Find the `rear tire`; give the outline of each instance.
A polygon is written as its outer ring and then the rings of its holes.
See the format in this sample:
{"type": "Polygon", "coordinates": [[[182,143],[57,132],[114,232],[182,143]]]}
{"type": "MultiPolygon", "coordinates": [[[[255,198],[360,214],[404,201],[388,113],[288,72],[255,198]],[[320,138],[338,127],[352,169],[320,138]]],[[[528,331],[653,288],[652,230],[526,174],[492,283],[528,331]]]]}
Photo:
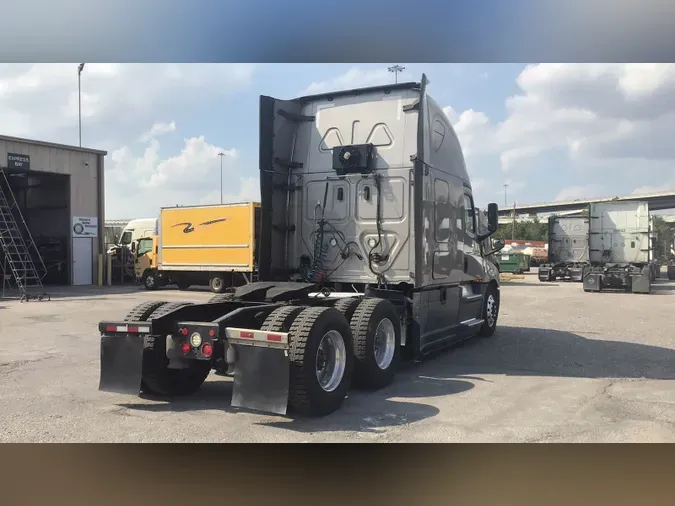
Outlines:
{"type": "Polygon", "coordinates": [[[210,278],[209,283],[209,287],[212,292],[217,293],[222,293],[225,289],[225,280],[223,276],[219,275],[215,275],[210,278]]]}
{"type": "Polygon", "coordinates": [[[217,303],[230,301],[234,299],[234,294],[230,293],[221,293],[223,294],[218,294],[212,297],[208,302],[209,303],[217,303]]]}
{"type": "Polygon", "coordinates": [[[354,376],[355,383],[362,388],[369,389],[380,389],[391,383],[398,368],[400,352],[401,328],[398,312],[391,302],[383,299],[372,298],[362,300],[358,305],[351,319],[351,328],[354,339],[355,356],[356,360],[354,376]]]}
{"type": "MultiPolygon", "coordinates": [[[[166,336],[155,335],[146,337],[143,355],[143,371],[141,392],[163,397],[173,397],[192,394],[198,390],[207,378],[211,370],[211,361],[193,360],[187,361],[188,367],[184,369],[168,369],[169,361],[166,355],[166,336]]],[[[148,320],[161,317],[183,307],[193,305],[185,301],[160,305],[148,318],[148,320]]]]}
{"type": "Polygon", "coordinates": [[[336,411],[342,404],[349,388],[354,362],[354,354],[351,330],[345,316],[336,309],[329,307],[314,307],[302,310],[294,320],[290,328],[290,346],[289,355],[290,369],[289,406],[301,414],[308,416],[323,416],[336,411]]]}
{"type": "Polygon", "coordinates": [[[165,301],[150,301],[141,304],[132,309],[124,318],[124,321],[129,322],[145,322],[157,309],[163,305],[168,303],[165,301]]]}
{"type": "Polygon", "coordinates": [[[484,298],[482,316],[483,314],[484,322],[479,331],[479,335],[483,337],[490,337],[495,333],[499,312],[500,297],[497,289],[493,284],[488,285],[484,298]]]}
{"type": "Polygon", "coordinates": [[[289,306],[284,306],[273,311],[265,320],[261,327],[261,331],[268,332],[275,332],[288,333],[295,319],[304,309],[303,307],[289,306]]]}
{"type": "Polygon", "coordinates": [[[362,300],[362,299],[358,297],[350,298],[339,299],[334,303],[333,307],[339,311],[345,316],[348,321],[351,321],[353,315],[356,309],[362,300]]]}
{"type": "Polygon", "coordinates": [[[176,283],[176,284],[179,290],[183,291],[189,289],[191,285],[189,282],[181,281],[179,282],[176,283]]]}

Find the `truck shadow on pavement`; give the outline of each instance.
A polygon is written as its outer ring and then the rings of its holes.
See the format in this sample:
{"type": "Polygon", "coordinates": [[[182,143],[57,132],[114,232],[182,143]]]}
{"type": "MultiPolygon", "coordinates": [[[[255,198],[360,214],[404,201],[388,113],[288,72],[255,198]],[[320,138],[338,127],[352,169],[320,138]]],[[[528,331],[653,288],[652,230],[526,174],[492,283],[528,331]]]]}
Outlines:
{"type": "Polygon", "coordinates": [[[283,428],[300,432],[370,432],[375,433],[386,428],[405,425],[433,417],[440,412],[437,407],[423,403],[399,401],[394,399],[421,399],[427,397],[443,397],[467,391],[474,387],[472,380],[477,378],[447,377],[436,377],[423,374],[419,366],[406,364],[389,387],[376,392],[362,391],[352,387],[340,410],[328,416],[319,418],[308,418],[297,415],[291,411],[285,416],[262,414],[241,408],[230,407],[233,382],[226,379],[206,382],[198,392],[188,397],[150,404],[142,403],[127,403],[118,405],[127,409],[154,412],[186,412],[204,410],[220,410],[228,413],[257,414],[272,420],[256,423],[260,425],[283,428]]]}
{"type": "MultiPolygon", "coordinates": [[[[342,407],[336,413],[320,418],[300,417],[291,412],[285,417],[263,415],[266,419],[255,424],[303,433],[324,432],[349,432],[375,438],[384,431],[435,417],[440,411],[438,407],[417,400],[446,397],[466,392],[481,383],[498,383],[500,379],[485,379],[483,375],[533,376],[598,379],[602,378],[675,380],[675,350],[642,344],[586,338],[570,332],[547,329],[501,326],[492,338],[474,338],[445,351],[434,354],[420,363],[404,364],[394,382],[386,388],[375,392],[362,391],[352,388],[342,407]]],[[[127,409],[156,412],[219,410],[230,413],[252,413],[248,410],[231,407],[232,380],[207,381],[197,394],[169,402],[120,404],[127,409]]]]}
{"type": "Polygon", "coordinates": [[[587,338],[571,332],[548,329],[520,327],[500,326],[493,338],[469,340],[455,348],[448,357],[453,370],[461,374],[490,374],[524,376],[532,375],[553,377],[598,379],[603,378],[669,380],[675,379],[675,349],[636,343],[587,338]]]}

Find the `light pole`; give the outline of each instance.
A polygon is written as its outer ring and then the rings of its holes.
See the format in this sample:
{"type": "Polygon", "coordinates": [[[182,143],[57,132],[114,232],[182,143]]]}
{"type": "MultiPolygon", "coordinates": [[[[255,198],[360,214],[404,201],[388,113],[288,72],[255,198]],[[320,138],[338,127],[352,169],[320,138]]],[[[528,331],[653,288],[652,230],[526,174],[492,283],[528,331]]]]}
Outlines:
{"type": "Polygon", "coordinates": [[[507,207],[507,187],[510,185],[506,184],[505,184],[503,185],[504,189],[505,207],[507,207]]]}
{"type": "Polygon", "coordinates": [[[220,157],[220,203],[223,204],[223,158],[225,155],[225,153],[221,152],[217,155],[220,157]]]}
{"type": "Polygon", "coordinates": [[[78,119],[79,141],[79,146],[82,147],[81,130],[81,74],[83,70],[85,65],[84,63],[80,63],[78,67],[78,119]]]}
{"type": "Polygon", "coordinates": [[[390,73],[394,73],[395,79],[395,84],[397,84],[397,79],[398,73],[402,72],[405,68],[405,67],[398,65],[394,65],[387,68],[390,73]]]}

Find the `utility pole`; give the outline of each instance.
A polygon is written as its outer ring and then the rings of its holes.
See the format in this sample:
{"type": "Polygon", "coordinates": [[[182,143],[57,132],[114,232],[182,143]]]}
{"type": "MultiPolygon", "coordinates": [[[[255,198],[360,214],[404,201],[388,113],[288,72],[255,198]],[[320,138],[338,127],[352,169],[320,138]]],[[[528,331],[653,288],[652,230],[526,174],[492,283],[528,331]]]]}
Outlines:
{"type": "Polygon", "coordinates": [[[225,155],[225,153],[221,152],[217,155],[220,157],[220,203],[223,204],[223,158],[225,155]]]}
{"type": "Polygon", "coordinates": [[[513,208],[513,212],[512,231],[512,241],[515,241],[515,236],[516,216],[516,204],[514,200],[513,208]]]}
{"type": "Polygon", "coordinates": [[[78,119],[79,141],[79,146],[82,147],[81,123],[81,74],[85,66],[85,63],[80,63],[78,67],[78,119]]]}
{"type": "Polygon", "coordinates": [[[402,72],[406,68],[397,64],[392,66],[388,67],[388,71],[391,73],[394,73],[395,79],[395,84],[397,84],[397,81],[398,73],[402,72]]]}
{"type": "Polygon", "coordinates": [[[505,209],[508,206],[507,201],[507,189],[509,185],[507,184],[503,184],[504,190],[504,195],[505,209]]]}

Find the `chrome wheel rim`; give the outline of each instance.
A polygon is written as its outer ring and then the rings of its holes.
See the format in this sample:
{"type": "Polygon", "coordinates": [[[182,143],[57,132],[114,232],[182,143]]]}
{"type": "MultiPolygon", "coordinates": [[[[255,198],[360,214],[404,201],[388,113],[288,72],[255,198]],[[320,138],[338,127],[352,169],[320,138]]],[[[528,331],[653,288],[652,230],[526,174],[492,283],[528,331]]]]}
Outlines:
{"type": "Polygon", "coordinates": [[[339,386],[343,378],[346,367],[346,348],[343,336],[336,330],[329,330],[322,338],[317,349],[316,360],[316,376],[320,386],[325,392],[332,392],[339,386]]]}
{"type": "Polygon", "coordinates": [[[497,303],[493,295],[489,294],[487,299],[486,308],[486,316],[488,324],[491,327],[495,325],[497,316],[497,303]]]}
{"type": "Polygon", "coordinates": [[[395,353],[396,339],[395,329],[394,325],[390,319],[384,318],[379,322],[375,331],[373,351],[376,364],[382,370],[387,369],[391,364],[395,353]]]}

